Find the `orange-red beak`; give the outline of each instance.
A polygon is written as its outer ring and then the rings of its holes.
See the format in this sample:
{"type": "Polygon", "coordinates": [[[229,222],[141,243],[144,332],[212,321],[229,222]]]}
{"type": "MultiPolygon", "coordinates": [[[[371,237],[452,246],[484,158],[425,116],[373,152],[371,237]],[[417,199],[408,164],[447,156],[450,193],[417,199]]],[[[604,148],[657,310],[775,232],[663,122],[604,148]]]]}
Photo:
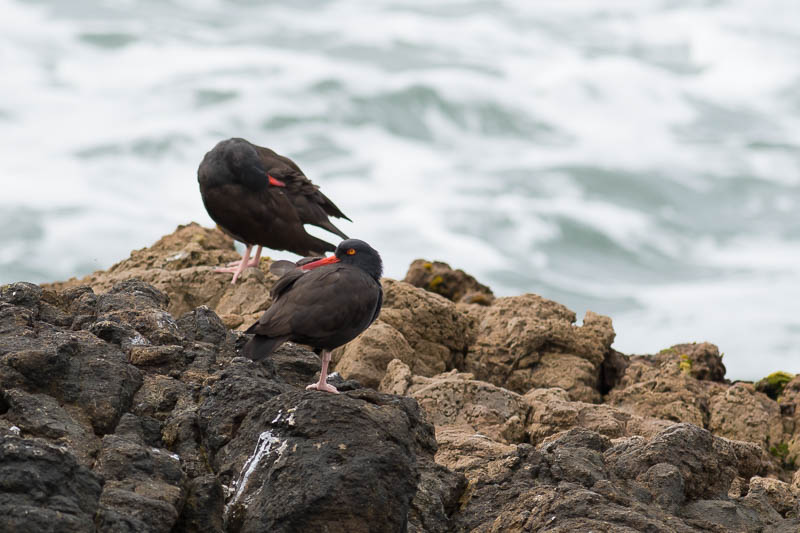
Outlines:
{"type": "Polygon", "coordinates": [[[280,187],[284,187],[287,185],[282,181],[277,179],[268,174],[268,180],[271,185],[280,187]]]}
{"type": "Polygon", "coordinates": [[[341,261],[334,255],[312,262],[302,265],[300,268],[304,270],[310,270],[322,266],[336,263],[341,261]]]}

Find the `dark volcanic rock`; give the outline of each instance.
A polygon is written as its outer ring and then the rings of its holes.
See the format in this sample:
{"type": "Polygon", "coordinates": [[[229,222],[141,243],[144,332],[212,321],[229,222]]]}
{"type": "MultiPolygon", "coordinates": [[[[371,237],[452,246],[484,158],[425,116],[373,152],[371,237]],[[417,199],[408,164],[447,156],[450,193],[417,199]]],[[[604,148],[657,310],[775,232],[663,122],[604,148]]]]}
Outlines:
{"type": "Polygon", "coordinates": [[[128,323],[150,343],[158,345],[171,345],[178,344],[184,339],[174,319],[166,310],[169,300],[167,295],[148,284],[138,279],[131,279],[116,284],[108,292],[99,296],[97,300],[97,311],[99,320],[128,323]]]}
{"type": "Polygon", "coordinates": [[[454,531],[645,531],[664,532],[790,530],[800,524],[796,518],[784,519],[776,509],[789,513],[789,488],[760,489],[761,497],[730,497],[728,493],[734,478],[749,479],[761,466],[757,446],[715,437],[705,430],[686,424],[678,424],[648,440],[638,436],[614,441],[590,430],[578,428],[553,436],[535,448],[525,444],[510,446],[454,432],[442,436],[437,461],[466,475],[470,482],[454,519],[454,531]]]}
{"type": "Polygon", "coordinates": [[[284,381],[291,385],[299,387],[304,387],[314,381],[318,376],[320,369],[320,358],[311,351],[293,343],[287,342],[277,349],[271,356],[271,361],[274,366],[276,374],[284,381]]]}
{"type": "Polygon", "coordinates": [[[129,408],[133,395],[141,384],[141,375],[137,369],[127,364],[126,357],[116,346],[103,341],[88,332],[64,330],[43,322],[38,322],[33,326],[24,326],[0,335],[0,385],[4,388],[21,388],[31,392],[48,394],[65,403],[79,405],[89,417],[95,432],[102,434],[111,432],[122,414],[129,408]]]}
{"type": "MultiPolygon", "coordinates": [[[[418,405],[413,400],[363,389],[339,395],[323,395],[311,392],[297,391],[276,396],[244,421],[238,436],[230,442],[218,456],[220,472],[236,472],[227,514],[229,531],[271,531],[278,532],[335,530],[357,532],[406,532],[413,499],[420,479],[417,462],[427,456],[429,464],[436,446],[431,426],[423,421],[418,405]]],[[[426,497],[436,502],[441,509],[452,508],[458,483],[449,472],[437,467],[430,472],[444,475],[446,481],[427,483],[432,490],[426,497]]],[[[443,511],[439,521],[448,520],[443,511]]],[[[445,531],[446,524],[434,530],[445,531]]]]}
{"type": "MultiPolygon", "coordinates": [[[[425,422],[415,400],[364,390],[358,382],[330,376],[344,394],[332,395],[303,390],[318,374],[319,357],[299,345],[285,344],[269,360],[259,363],[235,356],[242,335],[230,333],[216,314],[202,306],[174,320],[165,310],[169,300],[163,293],[136,279],[115,284],[108,293],[96,295],[84,286],[59,294],[27,284],[4,288],[0,325],[0,428],[65,446],[94,471],[95,491],[80,494],[91,497],[92,508],[80,519],[65,521],[68,530],[128,531],[297,531],[330,523],[334,529],[356,531],[447,531],[465,484],[464,478],[433,462],[436,446],[432,426],[425,422]],[[45,303],[47,307],[47,322],[41,318],[45,303]],[[259,492],[260,483],[271,489],[259,492]]],[[[48,517],[47,505],[36,500],[41,516],[48,517]]],[[[9,512],[10,523],[25,516],[9,512]]],[[[31,518],[31,530],[45,526],[31,518]]]]}
{"type": "Polygon", "coordinates": [[[78,463],[70,453],[60,448],[35,440],[0,435],[0,531],[20,533],[40,533],[45,531],[81,533],[95,529],[93,523],[101,490],[102,478],[78,463]]]}
{"type": "Polygon", "coordinates": [[[187,494],[181,517],[175,528],[176,533],[191,533],[196,532],[217,533],[223,531],[223,516],[225,495],[221,484],[215,475],[209,474],[191,479],[186,486],[187,494]]]}
{"type": "Polygon", "coordinates": [[[205,444],[212,457],[222,447],[237,435],[245,417],[260,408],[275,396],[288,391],[292,388],[276,381],[273,368],[239,357],[232,360],[229,366],[210,379],[210,388],[203,394],[204,398],[198,408],[198,413],[205,444]]]}
{"type": "MultiPolygon", "coordinates": [[[[739,458],[733,448],[726,441],[714,437],[711,433],[691,424],[677,424],[657,436],[649,442],[639,441],[629,441],[615,447],[606,454],[607,458],[612,464],[612,470],[617,477],[625,479],[635,478],[647,472],[653,465],[667,463],[675,466],[681,475],[685,488],[686,497],[692,499],[726,496],[731,483],[739,471],[739,458]]],[[[749,477],[757,472],[747,472],[749,477]]]]}
{"type": "Polygon", "coordinates": [[[31,283],[23,282],[17,282],[0,287],[0,301],[8,303],[12,305],[28,308],[34,310],[38,310],[39,304],[44,290],[39,286],[31,283]]]}
{"type": "Polygon", "coordinates": [[[7,409],[5,417],[8,421],[19,428],[23,437],[42,437],[57,445],[67,446],[82,465],[91,468],[99,449],[99,440],[93,432],[88,418],[76,407],[71,408],[72,414],[59,404],[55,398],[44,394],[30,394],[18,389],[9,389],[2,396],[7,409]]]}

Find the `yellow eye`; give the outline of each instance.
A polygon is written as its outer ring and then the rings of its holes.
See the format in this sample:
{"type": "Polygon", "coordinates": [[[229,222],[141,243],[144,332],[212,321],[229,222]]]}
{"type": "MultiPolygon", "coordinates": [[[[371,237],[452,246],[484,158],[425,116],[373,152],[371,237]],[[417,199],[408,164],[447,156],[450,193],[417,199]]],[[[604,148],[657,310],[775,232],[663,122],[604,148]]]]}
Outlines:
{"type": "Polygon", "coordinates": [[[349,248],[346,253],[349,255],[354,255],[356,252],[356,250],[352,248],[349,248]]]}

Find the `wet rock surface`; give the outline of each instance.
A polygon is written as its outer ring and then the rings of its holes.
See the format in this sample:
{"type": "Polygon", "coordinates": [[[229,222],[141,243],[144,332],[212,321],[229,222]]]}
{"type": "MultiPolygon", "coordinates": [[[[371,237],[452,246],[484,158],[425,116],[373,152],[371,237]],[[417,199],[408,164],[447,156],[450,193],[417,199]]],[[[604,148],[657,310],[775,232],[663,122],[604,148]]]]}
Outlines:
{"type": "Polygon", "coordinates": [[[269,304],[269,260],[247,271],[235,287],[212,267],[239,258],[222,232],[190,224],[107,270],[77,280],[41,286],[21,282],[0,287],[0,530],[141,532],[352,531],[467,532],[570,531],[799,531],[800,376],[781,376],[780,387],[727,382],[718,347],[708,343],[679,344],[651,356],[627,356],[612,349],[615,333],[609,318],[588,312],[579,326],[569,308],[535,295],[496,298],[469,275],[440,263],[414,262],[405,282],[383,279],[386,301],[380,319],[360,337],[336,352],[337,373],[328,377],[343,393],[334,395],[304,390],[319,372],[319,357],[303,346],[287,343],[258,365],[238,355],[247,338],[234,328],[247,328],[269,304]]]}

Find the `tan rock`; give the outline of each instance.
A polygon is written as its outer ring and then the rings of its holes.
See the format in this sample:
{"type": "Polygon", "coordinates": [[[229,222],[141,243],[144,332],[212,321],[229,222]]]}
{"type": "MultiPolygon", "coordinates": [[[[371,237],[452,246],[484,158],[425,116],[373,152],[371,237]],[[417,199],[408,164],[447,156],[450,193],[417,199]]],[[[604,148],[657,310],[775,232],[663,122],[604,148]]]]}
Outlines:
{"type": "Polygon", "coordinates": [[[133,346],[130,351],[130,362],[135,365],[140,366],[146,366],[167,365],[172,364],[177,365],[183,362],[183,347],[179,345],[168,345],[166,346],[133,346]]]}
{"type": "Polygon", "coordinates": [[[215,267],[240,258],[233,246],[233,241],[218,229],[204,228],[195,223],[180,226],[171,234],[164,236],[150,247],[133,251],[130,257],[114,265],[105,271],[97,271],[80,279],[72,278],[68,281],[42,285],[48,289],[60,290],[81,285],[89,285],[98,293],[106,291],[119,281],[134,278],[138,278],[151,284],[168,295],[170,300],[167,310],[175,317],[202,305],[207,305],[220,315],[238,315],[244,317],[239,326],[248,327],[270,303],[269,288],[277,278],[269,272],[270,260],[262,258],[260,269],[247,269],[236,285],[231,284],[231,274],[214,273],[215,267]]]}
{"type": "Polygon", "coordinates": [[[610,392],[607,398],[608,403],[634,414],[679,422],[687,422],[706,428],[710,417],[709,402],[713,395],[724,392],[727,387],[721,383],[705,379],[695,378],[693,372],[699,376],[718,377],[718,370],[712,371],[708,368],[719,368],[721,361],[718,350],[714,345],[704,343],[700,344],[678,345],[652,356],[631,356],[630,363],[618,385],[610,392]]]}
{"type": "Polygon", "coordinates": [[[781,409],[785,416],[783,417],[784,425],[784,429],[787,435],[787,442],[784,455],[784,460],[796,464],[800,464],[800,375],[793,378],[790,382],[786,384],[779,399],[781,409]]]}
{"type": "Polygon", "coordinates": [[[610,438],[617,438],[637,435],[649,438],[669,427],[672,423],[662,420],[637,416],[604,404],[599,405],[585,402],[570,401],[565,390],[559,388],[533,389],[521,398],[530,408],[526,430],[531,443],[536,444],[551,436],[574,427],[581,427],[595,431],[610,438]]]}
{"type": "Polygon", "coordinates": [[[393,359],[387,366],[386,372],[379,385],[378,390],[390,394],[405,395],[412,381],[412,375],[409,366],[398,359],[393,359]]]}
{"type": "Polygon", "coordinates": [[[495,298],[490,288],[480,283],[472,276],[460,269],[454,270],[447,263],[417,259],[411,264],[403,281],[407,282],[415,286],[443,296],[454,302],[461,302],[482,305],[490,305],[495,298]]]}
{"type": "Polygon", "coordinates": [[[749,496],[762,496],[782,517],[797,517],[800,509],[800,490],[795,488],[790,484],[777,479],[755,476],[749,480],[749,496]]]}
{"type": "Polygon", "coordinates": [[[474,312],[473,317],[480,317],[475,342],[470,346],[465,363],[465,369],[474,373],[477,377],[523,394],[535,386],[552,386],[550,380],[556,379],[557,367],[563,368],[569,365],[568,361],[559,361],[555,354],[571,355],[573,364],[577,358],[586,361],[577,371],[578,377],[571,383],[563,383],[571,397],[599,401],[599,393],[593,394],[587,391],[586,387],[599,381],[599,368],[614,339],[614,332],[609,318],[587,312],[583,326],[576,326],[574,313],[562,305],[533,294],[500,298],[483,312],[474,312]]]}
{"type": "Polygon", "coordinates": [[[602,398],[597,388],[598,379],[597,368],[592,362],[575,355],[559,353],[543,353],[538,364],[532,370],[530,377],[529,386],[539,388],[558,387],[569,392],[569,397],[576,401],[599,403],[602,398]]]}
{"type": "Polygon", "coordinates": [[[737,440],[753,442],[761,445],[767,449],[771,446],[775,446],[784,441],[783,426],[779,404],[764,394],[756,391],[750,383],[736,383],[723,392],[712,397],[709,402],[710,416],[708,424],[708,429],[717,435],[737,440]]]}
{"type": "MultiPolygon", "coordinates": [[[[505,444],[495,441],[484,435],[476,433],[468,426],[441,426],[436,428],[436,437],[438,448],[435,458],[437,463],[458,472],[464,473],[472,485],[479,480],[489,480],[497,477],[500,472],[505,471],[512,467],[518,460],[516,456],[516,445],[505,444]]],[[[465,498],[468,499],[468,493],[465,498]]]]}
{"type": "Polygon", "coordinates": [[[707,342],[701,343],[691,343],[675,345],[659,354],[677,361],[677,366],[684,372],[699,380],[723,382],[726,370],[717,346],[707,342]]]}
{"type": "MultiPolygon", "coordinates": [[[[354,379],[367,387],[377,388],[386,373],[387,366],[394,358],[410,365],[409,372],[416,369],[416,353],[403,336],[396,329],[382,321],[378,320],[354,340],[334,352],[335,369],[346,379],[354,379]]],[[[429,370],[422,365],[422,373],[429,370]]]]}
{"type": "Polygon", "coordinates": [[[661,379],[657,378],[622,389],[616,389],[611,392],[608,398],[609,403],[619,408],[641,416],[647,416],[671,421],[691,423],[705,428],[709,417],[708,410],[709,393],[701,387],[697,387],[690,377],[676,377],[671,379],[661,379]]]}
{"type": "Polygon", "coordinates": [[[412,366],[415,374],[431,376],[455,367],[459,367],[473,336],[470,326],[471,322],[458,309],[454,303],[443,297],[412,286],[407,283],[384,278],[382,282],[384,293],[383,307],[379,319],[401,333],[415,353],[415,358],[412,366]]]}
{"type": "Polygon", "coordinates": [[[455,370],[431,378],[415,377],[406,394],[417,400],[426,413],[428,420],[436,426],[444,426],[457,425],[486,436],[498,442],[522,442],[525,437],[524,429],[528,408],[520,395],[489,383],[475,380],[470,373],[459,373],[455,370]]]}

